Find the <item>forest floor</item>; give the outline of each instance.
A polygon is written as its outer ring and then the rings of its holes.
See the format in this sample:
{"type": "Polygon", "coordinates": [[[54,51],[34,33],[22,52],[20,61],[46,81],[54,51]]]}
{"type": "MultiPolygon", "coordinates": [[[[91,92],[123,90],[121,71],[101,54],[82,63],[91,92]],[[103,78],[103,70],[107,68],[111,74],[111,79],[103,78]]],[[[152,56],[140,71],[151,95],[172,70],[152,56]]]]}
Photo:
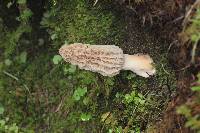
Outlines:
{"type": "MultiPolygon", "coordinates": [[[[47,1],[43,1],[38,0],[26,3],[33,13],[28,22],[32,28],[31,32],[20,35],[19,42],[16,46],[13,53],[5,57],[7,42],[3,44],[0,55],[0,59],[11,59],[10,63],[5,61],[0,61],[0,69],[4,71],[3,75],[0,79],[1,96],[2,104],[7,108],[5,112],[16,123],[22,127],[33,130],[37,132],[55,132],[94,131],[103,132],[112,129],[121,129],[125,132],[136,130],[151,133],[192,133],[191,129],[185,127],[186,118],[182,115],[177,114],[177,108],[185,103],[192,108],[192,114],[200,114],[200,105],[191,103],[196,97],[196,93],[191,90],[191,86],[195,84],[200,67],[200,63],[199,52],[197,52],[195,57],[196,63],[191,64],[191,52],[192,46],[184,42],[181,36],[183,26],[184,16],[193,3],[186,0],[165,1],[159,0],[154,1],[137,3],[124,0],[115,0],[111,5],[98,2],[97,7],[91,6],[90,2],[77,1],[70,2],[75,5],[69,5],[69,1],[65,1],[66,8],[60,1],[53,6],[47,1]],[[148,54],[153,58],[157,72],[155,76],[145,79],[128,72],[120,72],[120,74],[113,78],[104,77],[95,73],[80,70],[62,62],[60,64],[52,62],[53,55],[58,54],[59,47],[63,44],[65,39],[70,42],[81,41],[103,44],[116,44],[127,54],[143,53],[148,54]],[[82,93],[78,100],[74,100],[74,95],[81,87],[87,90],[82,93]],[[147,100],[137,108],[139,104],[135,104],[134,97],[147,100]],[[110,32],[114,34],[123,33],[118,43],[114,35],[105,36],[110,32]],[[131,102],[127,102],[126,96],[130,96],[132,92],[136,93],[131,102]],[[110,24],[113,20],[121,22],[114,25],[110,24]],[[26,56],[20,61],[21,55],[24,51],[26,56]],[[111,20],[111,14],[115,14],[116,18],[111,20]],[[99,15],[98,7],[100,7],[100,15],[99,15]],[[114,26],[114,31],[110,26],[114,26]],[[95,31],[95,34],[89,34],[95,31]],[[100,37],[104,38],[99,41],[100,37]],[[82,119],[82,116],[87,117],[82,119]]],[[[19,15],[19,10],[25,9],[25,5],[20,6],[13,4],[10,9],[6,7],[7,3],[1,2],[5,5],[1,7],[0,17],[4,19],[4,25],[10,28],[12,32],[18,26],[20,22],[7,23],[19,15]],[[12,14],[8,19],[7,14],[12,14]]],[[[200,47],[197,47],[195,51],[200,51],[200,47]]]]}

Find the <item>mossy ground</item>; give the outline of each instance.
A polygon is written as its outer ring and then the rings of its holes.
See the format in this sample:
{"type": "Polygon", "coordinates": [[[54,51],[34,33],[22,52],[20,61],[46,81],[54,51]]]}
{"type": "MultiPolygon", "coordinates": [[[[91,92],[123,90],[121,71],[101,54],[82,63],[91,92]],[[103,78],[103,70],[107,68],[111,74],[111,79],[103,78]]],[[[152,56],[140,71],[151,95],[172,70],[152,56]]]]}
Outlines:
{"type": "MultiPolygon", "coordinates": [[[[42,31],[39,27],[39,22],[32,25],[32,32],[24,35],[19,39],[20,47],[17,47],[10,56],[2,57],[0,70],[2,70],[0,81],[1,95],[1,102],[5,109],[5,115],[22,128],[22,131],[49,132],[110,132],[139,132],[143,130],[153,122],[158,119],[175,90],[175,79],[173,71],[168,64],[166,55],[167,53],[166,48],[168,45],[157,38],[153,37],[148,30],[142,27],[140,23],[134,20],[134,16],[121,13],[112,3],[98,3],[95,7],[91,1],[85,0],[81,1],[77,0],[65,1],[60,0],[46,6],[47,10],[42,18],[32,19],[40,21],[42,31]],[[85,71],[66,63],[62,61],[56,65],[52,63],[53,56],[58,54],[58,48],[65,43],[72,43],[77,42],[97,44],[114,44],[120,46],[126,54],[143,53],[148,53],[154,59],[157,70],[156,75],[148,79],[137,76],[131,72],[127,71],[123,71],[118,75],[112,78],[102,76],[96,73],[85,71]],[[26,50],[27,56],[26,62],[19,62],[20,54],[26,50]],[[8,65],[4,61],[9,57],[12,63],[8,65]],[[47,30],[49,35],[45,34],[38,34],[47,30]]],[[[42,8],[41,11],[33,10],[39,16],[44,13],[42,8]]]]}

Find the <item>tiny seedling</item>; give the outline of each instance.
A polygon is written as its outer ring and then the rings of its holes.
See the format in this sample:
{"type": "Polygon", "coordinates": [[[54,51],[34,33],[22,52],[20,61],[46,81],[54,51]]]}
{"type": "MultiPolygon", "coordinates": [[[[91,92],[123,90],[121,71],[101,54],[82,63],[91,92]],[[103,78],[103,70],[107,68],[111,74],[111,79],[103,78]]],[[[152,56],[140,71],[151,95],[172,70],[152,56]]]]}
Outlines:
{"type": "Polygon", "coordinates": [[[88,113],[89,114],[86,113],[82,113],[80,117],[81,121],[89,121],[92,117],[92,115],[88,113]]]}
{"type": "Polygon", "coordinates": [[[79,101],[81,98],[82,97],[86,94],[87,90],[87,88],[86,87],[82,88],[78,87],[74,92],[73,97],[75,101],[79,101]]]}
{"type": "Polygon", "coordinates": [[[59,55],[55,55],[53,58],[53,63],[57,65],[58,64],[60,64],[58,63],[62,61],[62,57],[59,55]]]}

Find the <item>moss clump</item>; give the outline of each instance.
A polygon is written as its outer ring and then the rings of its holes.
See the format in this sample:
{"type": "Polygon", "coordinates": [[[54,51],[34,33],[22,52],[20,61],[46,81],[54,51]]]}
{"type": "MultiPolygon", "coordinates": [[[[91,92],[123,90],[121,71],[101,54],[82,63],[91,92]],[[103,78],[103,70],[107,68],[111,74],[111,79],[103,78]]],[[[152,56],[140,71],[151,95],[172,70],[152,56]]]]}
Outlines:
{"type": "MultiPolygon", "coordinates": [[[[4,107],[6,107],[6,115],[10,117],[14,123],[17,123],[27,129],[31,129],[37,132],[74,132],[78,131],[87,132],[87,131],[96,132],[100,130],[101,126],[99,120],[99,116],[108,106],[108,99],[115,82],[115,78],[105,78],[94,73],[80,70],[74,66],[61,62],[57,65],[53,64],[52,59],[55,53],[57,55],[58,48],[66,41],[70,43],[79,41],[87,43],[95,43],[107,41],[110,39],[116,41],[119,34],[116,34],[117,30],[113,26],[115,21],[115,17],[111,12],[107,10],[101,5],[95,7],[88,1],[70,0],[72,1],[56,1],[55,5],[50,6],[49,10],[45,13],[41,23],[43,27],[48,27],[50,38],[44,41],[43,45],[35,44],[36,40],[29,40],[26,35],[22,34],[23,30],[17,37],[17,42],[19,42],[21,47],[16,51],[12,49],[10,53],[6,47],[4,54],[9,52],[11,58],[5,62],[1,60],[0,69],[8,74],[1,73],[0,83],[1,93],[1,100],[4,107]],[[26,51],[26,60],[22,62],[19,61],[21,50],[26,51]],[[55,47],[46,46],[46,42],[51,39],[55,47]],[[101,103],[104,109],[99,110],[101,103]],[[29,47],[28,49],[26,44],[28,40],[29,47]],[[74,98],[75,96],[79,96],[79,98],[74,98]],[[84,118],[89,115],[91,117],[84,118]],[[81,90],[84,90],[84,94],[81,90]]],[[[32,35],[38,34],[34,28],[31,32],[32,35]]],[[[43,35],[39,38],[35,38],[39,40],[43,39],[43,35]]],[[[16,46],[16,41],[13,41],[14,45],[12,46],[16,46]]],[[[17,29],[21,29],[20,25],[17,29]]]]}
{"type": "MultiPolygon", "coordinates": [[[[119,30],[119,26],[118,29],[114,28],[114,24],[117,20],[116,18],[111,11],[105,10],[106,9],[102,6],[98,5],[97,6],[93,6],[91,2],[88,0],[75,0],[63,1],[61,0],[56,2],[55,6],[52,7],[52,9],[44,14],[44,17],[41,23],[44,27],[48,27],[51,38],[54,42],[55,44],[59,46],[67,42],[68,43],[78,42],[94,44],[99,44],[99,42],[104,40],[104,39],[108,40],[108,38],[118,38],[115,36],[119,36],[118,32],[119,30]],[[67,5],[68,6],[63,6],[63,5],[67,5]]],[[[116,43],[115,40],[113,40],[113,43],[116,43]]]]}

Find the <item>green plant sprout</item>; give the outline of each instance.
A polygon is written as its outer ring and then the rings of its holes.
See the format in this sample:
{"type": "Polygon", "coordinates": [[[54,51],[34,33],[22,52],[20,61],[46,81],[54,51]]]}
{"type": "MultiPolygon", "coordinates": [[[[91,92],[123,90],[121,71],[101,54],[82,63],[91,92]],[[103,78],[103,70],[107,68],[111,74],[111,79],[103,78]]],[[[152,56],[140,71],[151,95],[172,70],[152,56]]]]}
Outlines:
{"type": "Polygon", "coordinates": [[[87,88],[86,87],[82,88],[78,87],[74,92],[73,97],[76,101],[79,101],[81,98],[82,97],[87,93],[87,88]]]}
{"type": "Polygon", "coordinates": [[[90,114],[82,113],[80,117],[81,121],[89,121],[92,117],[92,115],[90,114]]]}

